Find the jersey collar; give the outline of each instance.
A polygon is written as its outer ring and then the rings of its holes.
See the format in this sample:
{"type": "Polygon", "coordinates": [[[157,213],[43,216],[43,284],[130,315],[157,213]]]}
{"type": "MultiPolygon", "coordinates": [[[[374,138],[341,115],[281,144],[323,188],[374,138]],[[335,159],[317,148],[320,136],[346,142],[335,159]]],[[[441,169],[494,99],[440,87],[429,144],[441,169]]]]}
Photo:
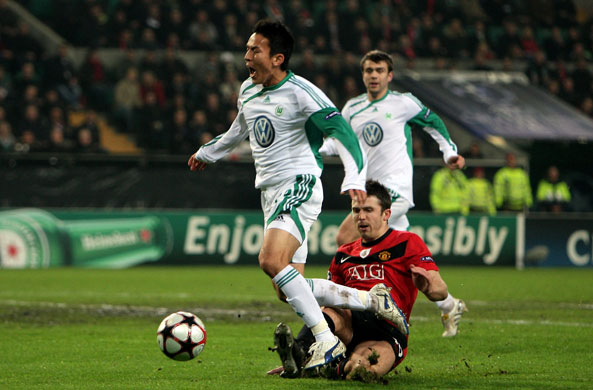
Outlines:
{"type": "Polygon", "coordinates": [[[362,242],[361,240],[361,245],[364,247],[371,247],[377,244],[386,238],[393,230],[394,229],[389,228],[383,235],[375,240],[368,242],[362,242]]]}
{"type": "Polygon", "coordinates": [[[287,70],[287,75],[278,83],[274,85],[267,87],[263,87],[261,91],[262,92],[270,91],[275,90],[279,88],[287,82],[290,77],[294,76],[294,74],[291,70],[287,70]]]}

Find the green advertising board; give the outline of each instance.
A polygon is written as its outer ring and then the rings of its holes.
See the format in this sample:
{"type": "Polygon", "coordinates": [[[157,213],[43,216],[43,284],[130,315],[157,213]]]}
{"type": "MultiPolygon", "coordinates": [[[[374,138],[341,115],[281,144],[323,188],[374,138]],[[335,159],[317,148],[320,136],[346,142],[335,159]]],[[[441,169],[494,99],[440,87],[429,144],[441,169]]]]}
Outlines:
{"type": "MultiPolygon", "coordinates": [[[[263,218],[260,212],[216,210],[122,212],[63,210],[20,209],[0,212],[0,263],[2,267],[32,268],[69,265],[81,267],[98,267],[121,268],[150,262],[165,265],[181,264],[188,265],[213,264],[258,264],[257,256],[263,240],[263,218]]],[[[515,265],[518,241],[517,217],[459,216],[437,216],[430,214],[410,213],[411,230],[422,237],[439,265],[515,265]]],[[[328,264],[336,250],[335,240],[339,225],[346,214],[334,212],[323,212],[308,234],[309,255],[308,264],[328,264]]]]}

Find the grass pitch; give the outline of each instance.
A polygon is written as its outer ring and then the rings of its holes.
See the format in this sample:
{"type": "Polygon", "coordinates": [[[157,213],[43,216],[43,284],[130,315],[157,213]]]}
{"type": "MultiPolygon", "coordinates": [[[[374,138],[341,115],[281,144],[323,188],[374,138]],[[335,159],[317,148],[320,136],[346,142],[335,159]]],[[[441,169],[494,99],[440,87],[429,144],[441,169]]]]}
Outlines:
{"type": "MultiPolygon", "coordinates": [[[[412,313],[408,356],[398,368],[387,376],[387,386],[320,379],[286,379],[266,376],[266,371],[280,364],[276,354],[268,351],[275,326],[279,321],[287,321],[297,333],[301,323],[288,306],[276,300],[270,281],[257,267],[193,267],[175,268],[142,267],[123,270],[52,269],[46,270],[0,270],[0,388],[7,389],[313,389],[321,388],[362,389],[378,388],[453,389],[590,389],[593,376],[591,365],[593,342],[593,269],[529,269],[522,271],[505,268],[442,268],[441,272],[452,294],[465,299],[470,311],[464,315],[458,336],[452,339],[441,339],[442,328],[436,307],[420,295],[412,313]],[[207,328],[207,347],[198,358],[188,362],[177,362],[164,357],[156,343],[156,329],[163,316],[178,310],[192,311],[203,319],[207,328]]],[[[325,277],[326,269],[318,267],[309,267],[306,274],[311,277],[325,277]]]]}

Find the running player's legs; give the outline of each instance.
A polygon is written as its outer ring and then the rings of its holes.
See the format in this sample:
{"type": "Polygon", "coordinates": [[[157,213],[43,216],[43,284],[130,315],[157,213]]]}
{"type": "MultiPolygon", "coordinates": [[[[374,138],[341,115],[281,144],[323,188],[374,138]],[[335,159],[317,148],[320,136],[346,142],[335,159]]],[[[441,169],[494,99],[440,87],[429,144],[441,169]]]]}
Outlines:
{"type": "MultiPolygon", "coordinates": [[[[289,264],[303,275],[308,252],[307,243],[307,234],[310,228],[317,218],[321,210],[321,205],[323,198],[323,191],[320,180],[312,176],[304,175],[293,180],[287,181],[262,191],[262,205],[265,221],[265,230],[264,241],[267,245],[260,254],[260,264],[266,273],[271,274],[265,269],[269,267],[273,269],[282,268],[289,264]],[[269,251],[279,249],[285,244],[294,239],[299,243],[288,259],[282,255],[282,263],[277,263],[280,259],[273,257],[269,251]],[[274,238],[266,242],[266,237],[274,238]]],[[[283,300],[283,293],[275,286],[278,296],[283,300]]]]}

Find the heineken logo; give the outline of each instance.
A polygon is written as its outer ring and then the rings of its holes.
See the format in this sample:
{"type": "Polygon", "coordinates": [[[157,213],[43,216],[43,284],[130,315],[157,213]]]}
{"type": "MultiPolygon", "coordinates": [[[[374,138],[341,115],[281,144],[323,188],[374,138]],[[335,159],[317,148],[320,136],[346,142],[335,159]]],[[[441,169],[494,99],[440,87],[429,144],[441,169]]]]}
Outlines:
{"type": "Polygon", "coordinates": [[[20,218],[12,217],[6,217],[0,220],[0,267],[5,268],[31,268],[48,267],[50,259],[50,254],[47,235],[35,220],[26,216],[21,216],[20,218]]]}
{"type": "Polygon", "coordinates": [[[255,121],[253,126],[253,130],[255,138],[257,142],[260,146],[265,148],[270,146],[273,142],[275,137],[275,131],[271,122],[268,118],[264,116],[259,116],[255,121]]]}
{"type": "Polygon", "coordinates": [[[368,122],[364,127],[362,133],[364,141],[370,146],[373,147],[377,145],[382,141],[383,137],[383,131],[380,125],[374,122],[368,122]]]}
{"type": "Polygon", "coordinates": [[[1,258],[3,268],[23,268],[25,267],[30,250],[28,248],[27,242],[25,238],[13,231],[7,230],[0,230],[0,260],[1,258]]]}
{"type": "Polygon", "coordinates": [[[87,234],[80,237],[82,248],[87,251],[108,249],[133,245],[143,242],[145,243],[150,241],[151,237],[151,233],[147,231],[150,236],[148,236],[143,232],[130,231],[126,232],[115,232],[108,234],[87,234]]]}

